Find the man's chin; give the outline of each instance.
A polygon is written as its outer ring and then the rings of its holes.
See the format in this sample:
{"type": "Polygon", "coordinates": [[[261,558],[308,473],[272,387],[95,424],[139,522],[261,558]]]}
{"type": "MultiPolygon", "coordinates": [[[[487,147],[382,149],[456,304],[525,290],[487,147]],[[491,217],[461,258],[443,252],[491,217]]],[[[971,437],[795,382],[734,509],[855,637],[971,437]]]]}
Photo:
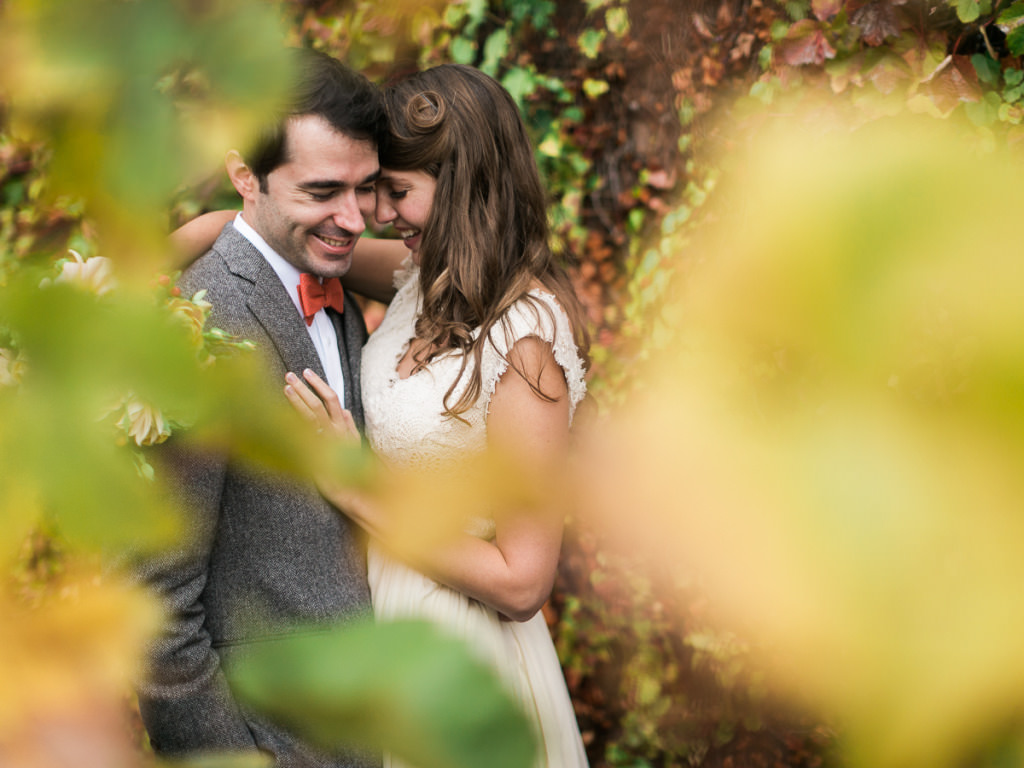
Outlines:
{"type": "Polygon", "coordinates": [[[343,263],[333,263],[329,265],[325,265],[313,273],[324,279],[336,277],[343,277],[349,270],[351,266],[351,258],[343,263]]]}
{"type": "Polygon", "coordinates": [[[352,262],[352,255],[351,250],[348,254],[341,256],[318,254],[312,254],[308,260],[309,269],[307,270],[323,278],[340,277],[346,274],[350,269],[352,262]]]}

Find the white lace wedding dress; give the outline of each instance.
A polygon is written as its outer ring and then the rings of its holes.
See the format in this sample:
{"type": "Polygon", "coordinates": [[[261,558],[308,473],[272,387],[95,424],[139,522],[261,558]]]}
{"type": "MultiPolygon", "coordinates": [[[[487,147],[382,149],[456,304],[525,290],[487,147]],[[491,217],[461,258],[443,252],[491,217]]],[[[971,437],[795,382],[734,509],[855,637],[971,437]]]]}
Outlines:
{"type": "MultiPolygon", "coordinates": [[[[550,343],[568,384],[571,414],[585,393],[584,373],[567,317],[550,293],[535,291],[530,294],[551,308],[551,314],[533,311],[524,300],[509,311],[509,336],[497,328],[492,334],[498,348],[486,345],[482,360],[483,388],[475,407],[463,415],[467,422],[444,417],[442,400],[459,368],[459,359],[452,355],[432,361],[428,368],[402,379],[396,369],[412,338],[420,301],[417,269],[409,264],[395,276],[398,292],[379,328],[372,334],[362,353],[362,383],[367,437],[376,453],[394,466],[444,466],[460,455],[480,451],[485,448],[488,405],[497,383],[508,366],[502,355],[520,338],[536,336],[550,343]]],[[[369,578],[375,614],[379,620],[416,617],[431,620],[463,639],[500,674],[535,726],[541,751],[536,763],[539,768],[585,768],[587,761],[567,689],[545,620],[540,612],[527,622],[502,621],[495,611],[458,592],[441,585],[389,557],[371,542],[369,554],[369,578]]],[[[493,534],[493,521],[477,520],[471,531],[484,539],[493,534]]],[[[398,768],[400,762],[386,755],[384,768],[398,768]]]]}

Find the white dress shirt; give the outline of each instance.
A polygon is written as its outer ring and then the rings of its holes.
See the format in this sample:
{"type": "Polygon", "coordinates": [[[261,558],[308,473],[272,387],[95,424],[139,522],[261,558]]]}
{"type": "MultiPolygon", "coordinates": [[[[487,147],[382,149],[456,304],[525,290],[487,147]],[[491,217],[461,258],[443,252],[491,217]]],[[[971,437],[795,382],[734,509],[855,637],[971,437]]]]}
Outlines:
{"type": "MultiPolygon", "coordinates": [[[[315,313],[312,325],[306,326],[298,294],[298,287],[300,280],[300,271],[277,253],[266,242],[238,213],[233,222],[236,229],[257,248],[276,273],[287,291],[314,345],[324,369],[327,382],[338,395],[340,403],[345,404],[345,389],[338,340],[334,326],[324,309],[315,313]]],[[[301,379],[302,371],[294,371],[301,379]]]]}

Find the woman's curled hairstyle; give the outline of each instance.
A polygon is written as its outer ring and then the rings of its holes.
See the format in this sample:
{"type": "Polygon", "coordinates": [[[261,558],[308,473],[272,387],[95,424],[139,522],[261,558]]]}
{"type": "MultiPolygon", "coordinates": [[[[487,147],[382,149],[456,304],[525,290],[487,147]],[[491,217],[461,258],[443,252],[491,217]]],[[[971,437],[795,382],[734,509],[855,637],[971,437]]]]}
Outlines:
{"type": "MultiPolygon", "coordinates": [[[[500,84],[475,68],[447,63],[412,75],[385,89],[388,128],[379,146],[381,168],[399,171],[424,171],[437,180],[433,204],[423,232],[420,254],[420,278],[423,306],[415,331],[431,351],[415,362],[422,367],[435,356],[454,350],[463,352],[462,371],[445,398],[446,412],[456,417],[474,405],[481,391],[480,361],[484,343],[489,343],[492,334],[504,332],[502,319],[517,300],[529,300],[535,312],[548,311],[546,306],[526,294],[538,282],[554,295],[570,318],[576,343],[585,359],[588,343],[580,303],[566,274],[550,250],[545,191],[535,163],[532,145],[514,100],[500,84]],[[472,358],[475,362],[466,387],[454,402],[450,402],[472,358]]],[[[537,394],[547,399],[537,382],[526,379],[537,394]]]]}

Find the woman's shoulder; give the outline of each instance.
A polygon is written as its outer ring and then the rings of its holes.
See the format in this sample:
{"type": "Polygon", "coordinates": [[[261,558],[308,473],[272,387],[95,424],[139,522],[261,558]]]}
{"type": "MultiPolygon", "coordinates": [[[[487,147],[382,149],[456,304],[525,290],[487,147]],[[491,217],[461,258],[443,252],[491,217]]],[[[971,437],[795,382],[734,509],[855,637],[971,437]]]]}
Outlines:
{"type": "Polygon", "coordinates": [[[561,337],[573,341],[574,335],[569,317],[555,293],[541,283],[535,282],[518,300],[513,303],[502,318],[499,325],[503,326],[512,343],[524,337],[535,336],[551,344],[561,337]]]}
{"type": "Polygon", "coordinates": [[[555,361],[563,370],[568,385],[572,410],[586,393],[585,376],[586,368],[577,346],[571,321],[554,292],[538,282],[513,304],[491,330],[492,374],[499,378],[508,365],[507,356],[519,341],[531,338],[539,339],[549,346],[555,361]]]}

